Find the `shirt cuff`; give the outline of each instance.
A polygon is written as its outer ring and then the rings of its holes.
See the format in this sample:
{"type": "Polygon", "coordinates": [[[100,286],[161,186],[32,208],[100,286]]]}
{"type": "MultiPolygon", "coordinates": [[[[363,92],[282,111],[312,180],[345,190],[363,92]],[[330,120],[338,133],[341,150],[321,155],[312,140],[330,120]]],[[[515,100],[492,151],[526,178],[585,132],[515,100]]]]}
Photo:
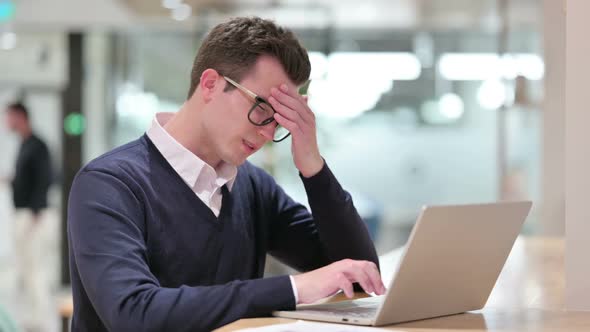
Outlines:
{"type": "Polygon", "coordinates": [[[295,300],[295,303],[296,305],[299,304],[298,292],[293,276],[289,276],[291,281],[291,284],[295,300]]]}

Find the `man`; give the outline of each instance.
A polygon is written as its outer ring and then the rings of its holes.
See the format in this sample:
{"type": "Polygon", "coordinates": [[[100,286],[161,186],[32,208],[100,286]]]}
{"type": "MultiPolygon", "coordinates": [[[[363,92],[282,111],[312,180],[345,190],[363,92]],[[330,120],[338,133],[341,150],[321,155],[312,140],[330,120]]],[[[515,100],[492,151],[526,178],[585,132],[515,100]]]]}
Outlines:
{"type": "Polygon", "coordinates": [[[350,298],[353,294],[353,283],[358,282],[366,292],[385,293],[377,267],[377,257],[367,231],[353,205],[350,195],[343,190],[320,155],[316,139],[315,119],[304,98],[297,94],[297,86],[307,81],[310,71],[308,55],[291,32],[259,18],[237,18],[216,26],[205,39],[195,59],[187,101],[176,114],[157,114],[146,135],[95,160],[81,170],[74,181],[69,202],[69,232],[72,282],[75,308],[72,326],[75,331],[207,331],[241,318],[267,315],[273,310],[294,308],[297,303],[310,303],[343,290],[350,298]],[[268,142],[285,138],[283,129],[290,131],[293,159],[306,190],[313,215],[289,197],[269,174],[247,162],[247,158],[268,142]],[[261,279],[267,252],[300,271],[311,271],[302,274],[261,279]]]}
{"type": "Polygon", "coordinates": [[[15,103],[8,106],[6,112],[6,121],[9,129],[19,135],[22,141],[17,157],[14,177],[12,181],[13,201],[15,208],[14,223],[15,237],[15,255],[17,263],[17,279],[22,286],[24,303],[27,310],[27,319],[24,323],[27,330],[39,330],[44,326],[45,316],[50,292],[48,283],[43,274],[41,266],[44,258],[44,250],[43,246],[44,236],[43,213],[47,205],[47,195],[51,180],[51,166],[49,150],[43,141],[33,133],[27,108],[22,103],[15,103]]]}

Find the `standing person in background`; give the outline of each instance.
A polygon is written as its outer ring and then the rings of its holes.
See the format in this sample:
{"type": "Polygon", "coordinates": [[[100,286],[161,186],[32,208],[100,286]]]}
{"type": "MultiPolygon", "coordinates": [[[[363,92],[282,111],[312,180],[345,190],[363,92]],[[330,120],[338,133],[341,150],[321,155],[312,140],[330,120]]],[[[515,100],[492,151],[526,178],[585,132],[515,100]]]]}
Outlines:
{"type": "Polygon", "coordinates": [[[22,140],[17,157],[14,176],[12,180],[13,200],[15,209],[14,220],[14,226],[15,234],[14,238],[17,267],[17,280],[23,288],[23,301],[27,319],[24,323],[27,331],[39,331],[44,327],[43,318],[50,295],[49,286],[41,270],[43,255],[43,217],[44,211],[47,206],[47,195],[51,180],[51,166],[49,150],[44,142],[37,136],[33,132],[27,108],[22,103],[13,103],[6,108],[6,119],[8,128],[19,136],[22,140]]]}

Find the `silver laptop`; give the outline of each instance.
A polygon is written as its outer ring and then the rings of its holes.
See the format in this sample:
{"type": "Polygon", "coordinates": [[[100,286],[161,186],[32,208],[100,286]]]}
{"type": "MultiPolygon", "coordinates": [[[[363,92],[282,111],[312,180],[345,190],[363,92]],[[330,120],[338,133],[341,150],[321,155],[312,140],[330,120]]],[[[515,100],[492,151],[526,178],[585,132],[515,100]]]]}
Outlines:
{"type": "Polygon", "coordinates": [[[449,206],[429,206],[423,208],[413,229],[400,262],[385,295],[335,303],[298,306],[295,311],[274,311],[273,316],[289,318],[377,326],[455,314],[483,308],[492,290],[532,205],[529,201],[471,205],[449,206]]]}

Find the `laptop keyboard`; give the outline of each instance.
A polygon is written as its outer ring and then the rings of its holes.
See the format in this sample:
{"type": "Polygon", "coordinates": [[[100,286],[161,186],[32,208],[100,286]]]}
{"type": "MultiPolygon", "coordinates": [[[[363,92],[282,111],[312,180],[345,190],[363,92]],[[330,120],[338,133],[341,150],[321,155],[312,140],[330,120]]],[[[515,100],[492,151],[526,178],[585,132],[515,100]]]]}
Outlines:
{"type": "Polygon", "coordinates": [[[300,308],[307,313],[327,315],[348,316],[363,318],[370,318],[375,316],[382,300],[382,297],[373,297],[369,298],[365,298],[351,301],[344,301],[335,303],[331,303],[314,306],[308,309],[300,308]]]}

